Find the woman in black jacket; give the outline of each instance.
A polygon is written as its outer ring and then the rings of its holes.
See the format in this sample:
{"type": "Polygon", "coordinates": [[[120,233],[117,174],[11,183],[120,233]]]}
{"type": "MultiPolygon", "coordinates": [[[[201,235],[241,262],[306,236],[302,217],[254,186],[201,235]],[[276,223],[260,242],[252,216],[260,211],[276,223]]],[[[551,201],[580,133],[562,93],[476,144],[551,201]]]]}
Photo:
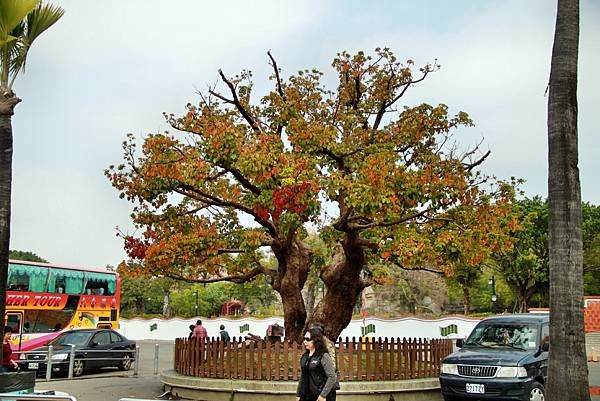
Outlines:
{"type": "Polygon", "coordinates": [[[335,371],[335,365],[327,350],[324,340],[322,331],[317,328],[311,328],[305,333],[303,341],[306,351],[302,356],[300,361],[301,367],[301,372],[296,394],[296,401],[335,401],[336,397],[336,393],[335,389],[338,385],[337,375],[335,371]]]}

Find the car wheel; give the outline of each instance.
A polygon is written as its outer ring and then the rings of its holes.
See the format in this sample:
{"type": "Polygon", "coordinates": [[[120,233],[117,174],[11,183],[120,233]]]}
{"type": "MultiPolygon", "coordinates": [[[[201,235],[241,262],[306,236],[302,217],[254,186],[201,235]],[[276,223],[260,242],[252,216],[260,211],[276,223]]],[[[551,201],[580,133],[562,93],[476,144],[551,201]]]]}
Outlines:
{"type": "Polygon", "coordinates": [[[126,371],[130,369],[131,368],[132,360],[131,355],[129,354],[124,354],[123,357],[122,361],[120,362],[118,368],[120,369],[118,370],[126,371]]]}
{"type": "Polygon", "coordinates": [[[73,375],[74,377],[78,377],[82,375],[84,371],[85,367],[84,361],[80,359],[75,359],[73,365],[73,375]]]}
{"type": "Polygon", "coordinates": [[[545,399],[545,391],[544,387],[541,383],[537,382],[533,382],[532,386],[529,393],[529,397],[525,400],[532,401],[544,401],[545,399]]]}

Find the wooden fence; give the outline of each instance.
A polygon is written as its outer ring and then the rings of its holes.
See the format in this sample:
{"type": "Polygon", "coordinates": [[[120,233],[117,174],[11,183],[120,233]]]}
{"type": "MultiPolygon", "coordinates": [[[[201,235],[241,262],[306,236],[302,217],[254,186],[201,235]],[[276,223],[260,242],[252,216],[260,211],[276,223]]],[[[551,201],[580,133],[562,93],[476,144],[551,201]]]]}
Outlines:
{"type": "MultiPolygon", "coordinates": [[[[182,375],[213,378],[257,380],[282,381],[297,380],[299,375],[299,361],[304,350],[301,345],[287,341],[281,342],[247,341],[239,337],[225,343],[214,338],[203,340],[176,339],[174,361],[175,371],[182,375]]],[[[336,343],[336,359],[340,381],[349,381],[400,380],[438,376],[442,359],[452,351],[452,341],[447,339],[419,339],[381,338],[368,343],[352,338],[340,339],[336,343]]]]}

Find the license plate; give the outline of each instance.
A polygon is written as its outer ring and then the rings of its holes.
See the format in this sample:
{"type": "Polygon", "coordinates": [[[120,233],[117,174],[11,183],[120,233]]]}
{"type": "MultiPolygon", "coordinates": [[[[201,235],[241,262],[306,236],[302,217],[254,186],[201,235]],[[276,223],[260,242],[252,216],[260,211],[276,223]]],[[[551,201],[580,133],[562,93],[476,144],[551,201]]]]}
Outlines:
{"type": "Polygon", "coordinates": [[[39,367],[39,363],[28,363],[28,369],[38,369],[39,367]]]}
{"type": "Polygon", "coordinates": [[[466,386],[466,392],[469,393],[485,394],[484,384],[471,384],[467,383],[466,386]]]}

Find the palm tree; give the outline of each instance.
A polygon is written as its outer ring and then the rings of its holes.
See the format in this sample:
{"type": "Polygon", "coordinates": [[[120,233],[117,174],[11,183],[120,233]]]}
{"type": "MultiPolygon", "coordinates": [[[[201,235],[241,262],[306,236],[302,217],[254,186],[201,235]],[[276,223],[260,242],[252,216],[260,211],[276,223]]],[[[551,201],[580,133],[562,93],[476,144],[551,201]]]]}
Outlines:
{"type": "Polygon", "coordinates": [[[549,358],[548,397],[552,401],[590,400],[585,349],[583,310],[583,281],[582,216],[578,163],[577,100],[577,82],[579,23],[579,0],[558,0],[558,6],[549,85],[548,114],[549,174],[548,186],[549,202],[550,324],[550,336],[552,344],[549,358]]]}
{"type": "MultiPolygon", "coordinates": [[[[42,33],[56,22],[65,12],[59,7],[43,4],[38,0],[0,0],[0,7],[0,317],[5,315],[6,286],[9,254],[12,166],[12,151],[13,145],[11,119],[16,105],[21,101],[13,92],[12,87],[17,75],[24,70],[28,52],[34,40],[42,33]]],[[[0,323],[0,332],[4,333],[4,325],[0,323]]]]}

